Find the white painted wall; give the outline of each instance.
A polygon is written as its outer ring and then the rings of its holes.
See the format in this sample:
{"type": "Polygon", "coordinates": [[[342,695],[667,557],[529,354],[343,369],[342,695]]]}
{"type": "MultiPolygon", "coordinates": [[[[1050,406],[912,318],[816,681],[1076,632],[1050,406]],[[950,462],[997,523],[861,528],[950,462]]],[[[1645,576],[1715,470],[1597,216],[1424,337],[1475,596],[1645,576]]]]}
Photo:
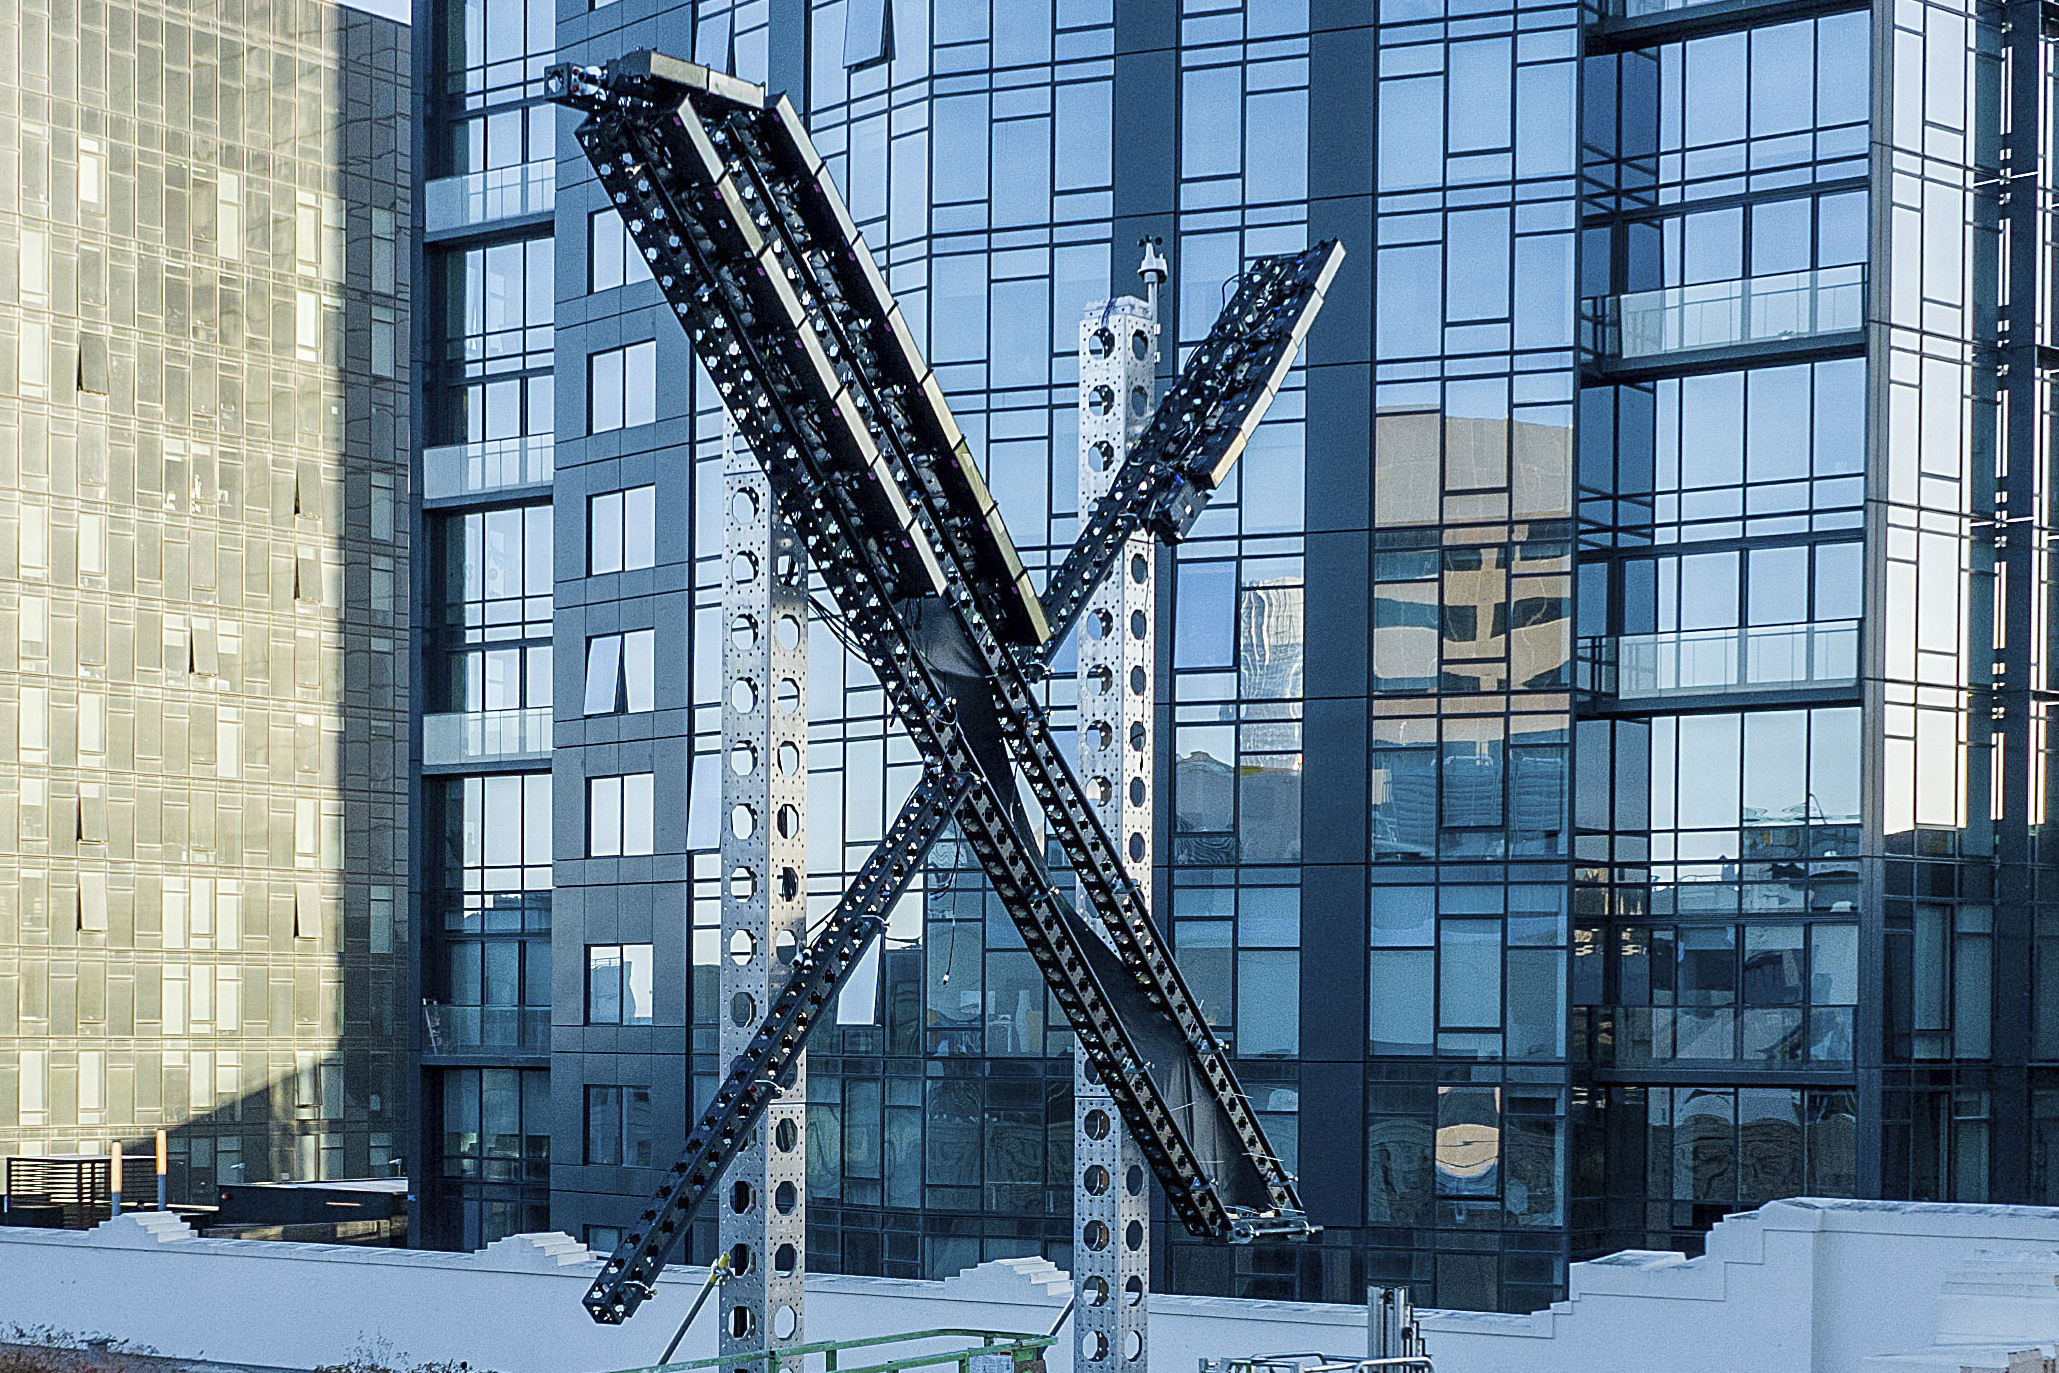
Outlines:
{"type": "MultiPolygon", "coordinates": [[[[2059,1209],[1798,1200],[1774,1204],[1718,1225],[1702,1258],[1636,1251],[1573,1267],[1570,1300],[1529,1316],[1427,1311],[1422,1320],[1439,1373],[1839,1373],[1942,1373],[2006,1367],[2008,1350],[2059,1345],[2059,1209]]],[[[693,1296],[699,1273],[668,1273],[656,1297],[625,1327],[594,1326],[578,1302],[598,1263],[564,1235],[521,1236],[468,1255],[197,1238],[176,1219],[143,1213],[82,1233],[0,1228],[0,1322],[119,1337],[176,1356],[301,1370],[370,1350],[396,1361],[460,1360],[496,1373],[592,1373],[641,1367],[658,1357],[693,1296]]],[[[940,1327],[1041,1331],[1053,1324],[1069,1294],[1069,1279],[1042,1259],[985,1263],[943,1283],[817,1275],[809,1280],[809,1332],[815,1339],[848,1339],[940,1327]]],[[[1152,1301],[1152,1366],[1156,1373],[1190,1373],[1201,1359],[1306,1349],[1354,1355],[1365,1350],[1364,1307],[1160,1296],[1152,1301]]],[[[705,1312],[677,1358],[712,1356],[714,1319],[705,1312]]],[[[1071,1370],[1061,1345],[1052,1373],[1071,1370]]]]}

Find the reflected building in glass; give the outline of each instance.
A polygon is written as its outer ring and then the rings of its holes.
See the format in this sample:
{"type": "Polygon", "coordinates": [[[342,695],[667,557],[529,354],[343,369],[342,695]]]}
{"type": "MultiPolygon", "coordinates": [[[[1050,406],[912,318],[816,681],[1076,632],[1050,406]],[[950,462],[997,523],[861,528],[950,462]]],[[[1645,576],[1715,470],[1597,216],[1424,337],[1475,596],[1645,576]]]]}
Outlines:
{"type": "MultiPolygon", "coordinates": [[[[625,0],[546,11],[507,0],[440,0],[416,25],[428,99],[425,353],[445,369],[423,411],[430,711],[447,715],[424,885],[424,990],[464,1032],[424,1057],[424,1159],[457,1244],[536,1217],[611,1246],[715,1078],[723,428],[721,410],[561,121],[554,150],[535,80],[549,53],[595,62],[653,44],[792,95],[946,388],[1029,565],[1048,571],[1078,529],[1074,341],[1084,305],[1132,289],[1137,239],[1161,238],[1173,262],[1166,370],[1205,333],[1241,260],[1337,236],[1351,252],[1291,382],[1228,487],[1165,566],[1158,911],[1325,1233],[1300,1249],[1158,1245],[1160,1290],[1359,1301],[1367,1282],[1409,1282],[1423,1303],[1529,1311],[1563,1293],[1568,1261],[1615,1248],[1693,1246],[1721,1215],[1794,1193],[2049,1200],[2044,1121],[2059,1120],[2058,1016],[2045,1012],[2036,838],[2044,813],[2042,228],[2014,179],[2041,159],[2046,58],[2031,24],[2005,38],[1952,5],[1330,3],[1326,0],[625,0]]],[[[935,1277],[988,1257],[1070,1253],[1071,1069],[1065,1024],[969,857],[946,841],[809,1063],[810,1266],[935,1277]]],[[[825,912],[920,772],[869,675],[818,625],[809,670],[809,895],[825,912]]],[[[1063,660],[1046,690],[1061,730],[1075,703],[1063,660]]]]}
{"type": "Polygon", "coordinates": [[[170,1200],[211,1204],[218,1183],[392,1176],[408,1155],[406,858],[409,583],[407,338],[411,276],[409,69],[405,26],[325,2],[230,7],[26,2],[0,15],[0,49],[9,53],[0,121],[0,1030],[0,1155],[128,1154],[131,1196],[148,1193],[154,1131],[167,1131],[170,1200]]]}

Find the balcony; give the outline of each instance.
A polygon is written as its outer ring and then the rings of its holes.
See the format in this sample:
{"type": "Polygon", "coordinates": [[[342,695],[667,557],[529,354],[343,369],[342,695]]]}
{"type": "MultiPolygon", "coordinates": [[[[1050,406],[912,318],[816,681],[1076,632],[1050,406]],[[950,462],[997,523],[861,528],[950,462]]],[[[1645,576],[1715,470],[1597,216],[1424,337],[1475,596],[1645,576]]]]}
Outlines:
{"type": "Polygon", "coordinates": [[[1624,701],[1699,695],[1719,695],[1855,685],[1858,677],[1859,621],[1846,620],[1677,632],[1581,640],[1581,679],[1586,689],[1624,701]]]}
{"type": "Polygon", "coordinates": [[[1587,300],[1583,305],[1583,332],[1588,350],[1610,360],[1640,361],[1664,358],[1674,354],[1810,339],[1860,330],[1864,321],[1865,267],[1854,265],[1662,289],[1587,300]]]}
{"type": "Polygon", "coordinates": [[[550,1045],[550,1012],[549,1007],[456,1005],[423,1002],[428,1052],[432,1055],[480,1053],[527,1050],[546,1053],[550,1045]]]}
{"type": "Polygon", "coordinates": [[[436,502],[486,496],[511,488],[550,483],[554,474],[554,436],[543,434],[427,448],[423,454],[423,491],[425,499],[436,502]]]}
{"type": "Polygon", "coordinates": [[[425,232],[431,236],[479,228],[501,220],[548,213],[555,208],[555,160],[546,159],[428,181],[424,189],[425,232]]]}
{"type": "Polygon", "coordinates": [[[463,767],[485,764],[549,761],[552,745],[552,710],[548,705],[511,710],[460,712],[426,715],[423,720],[423,765],[434,768],[463,767]]]}

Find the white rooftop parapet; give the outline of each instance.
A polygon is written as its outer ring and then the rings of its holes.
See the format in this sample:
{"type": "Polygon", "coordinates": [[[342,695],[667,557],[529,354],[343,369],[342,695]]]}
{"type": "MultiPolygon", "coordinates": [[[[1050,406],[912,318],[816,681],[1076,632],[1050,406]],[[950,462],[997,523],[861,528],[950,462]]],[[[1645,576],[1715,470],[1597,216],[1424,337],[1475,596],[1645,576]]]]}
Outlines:
{"type": "MultiPolygon", "coordinates": [[[[1716,1226],[1701,1257],[1633,1250],[1572,1267],[1568,1300],[1529,1315],[1419,1311],[1437,1373],[1952,1373],[1973,1369],[2023,1370],[2040,1373],[2059,1346],[2059,1209],[1817,1201],[1774,1203],[1716,1226]]],[[[604,1373],[653,1363],[687,1308],[703,1274],[683,1265],[661,1280],[650,1310],[619,1328],[593,1325],[579,1301],[599,1261],[569,1236],[515,1235],[474,1254],[201,1238],[173,1217],[140,1211],[85,1232],[0,1229],[0,1323],[124,1339],[174,1357],[302,1370],[376,1349],[391,1362],[465,1361],[482,1373],[604,1373]]],[[[1042,1334],[1060,1318],[1071,1279],[1041,1257],[989,1261],[942,1282],[820,1275],[807,1279],[811,1339],[842,1340],[952,1326],[1042,1334]]],[[[1364,1306],[1153,1295],[1150,1332],[1152,1373],[1190,1373],[1200,1360],[1302,1350],[1358,1356],[1367,1346],[1364,1306]]],[[[714,1322],[704,1314],[677,1357],[711,1357],[714,1322]]],[[[1072,1373],[1068,1337],[1051,1350],[1050,1373],[1072,1373]]]]}

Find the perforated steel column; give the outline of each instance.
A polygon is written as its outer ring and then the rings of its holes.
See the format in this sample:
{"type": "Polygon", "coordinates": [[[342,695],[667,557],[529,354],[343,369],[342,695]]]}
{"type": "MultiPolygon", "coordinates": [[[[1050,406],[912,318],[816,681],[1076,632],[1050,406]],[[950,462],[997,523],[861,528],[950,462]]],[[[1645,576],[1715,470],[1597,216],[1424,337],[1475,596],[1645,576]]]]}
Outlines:
{"type": "MultiPolygon", "coordinates": [[[[1078,640],[1079,774],[1131,876],[1148,895],[1151,875],[1155,546],[1148,536],[1132,536],[1107,580],[1089,599],[1078,640]]],[[[1076,1131],[1074,1256],[1076,1355],[1078,1373],[1139,1373],[1145,1368],[1149,1271],[1149,1171],[1112,1101],[1083,1053],[1075,1056],[1076,1131]]],[[[1157,353],[1155,309],[1144,301],[1125,297],[1089,309],[1080,328],[1080,498],[1082,509],[1105,492],[1153,407],[1157,353]]]]}
{"type": "MultiPolygon", "coordinates": [[[[726,1064],[746,1049],[805,939],[806,566],[800,541],[773,509],[767,479],[747,449],[734,444],[725,459],[725,641],[723,899],[720,1054],[726,1064]]],[[[729,1166],[720,1195],[718,1233],[732,1270],[721,1289],[719,1350],[726,1355],[803,1342],[805,1061],[801,1060],[751,1141],[729,1166]]]]}

